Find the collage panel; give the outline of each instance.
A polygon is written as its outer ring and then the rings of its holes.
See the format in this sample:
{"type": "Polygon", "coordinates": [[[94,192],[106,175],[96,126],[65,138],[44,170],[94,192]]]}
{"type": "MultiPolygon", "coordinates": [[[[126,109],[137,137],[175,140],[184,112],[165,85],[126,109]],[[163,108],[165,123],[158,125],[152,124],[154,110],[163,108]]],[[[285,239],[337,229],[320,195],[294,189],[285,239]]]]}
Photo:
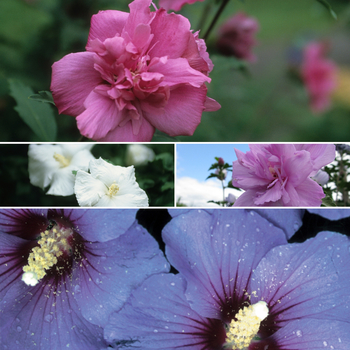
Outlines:
{"type": "Polygon", "coordinates": [[[349,235],[350,213],[348,209],[159,209],[32,209],[0,209],[0,309],[2,317],[0,324],[0,344],[2,349],[22,350],[47,349],[157,349],[161,350],[190,349],[291,349],[310,350],[324,348],[346,350],[350,347],[349,325],[350,313],[349,279],[350,247],[349,235]]]}
{"type": "Polygon", "coordinates": [[[44,207],[72,207],[76,206],[87,207],[174,207],[174,144],[99,144],[85,143],[33,144],[0,144],[0,180],[2,185],[0,189],[1,206],[44,207]]]}
{"type": "Polygon", "coordinates": [[[210,143],[177,143],[176,148],[176,207],[210,207],[214,208],[225,207],[300,207],[304,208],[315,207],[345,207],[350,205],[349,198],[349,180],[350,148],[349,144],[317,143],[258,143],[244,144],[222,143],[218,144],[210,143]]]}

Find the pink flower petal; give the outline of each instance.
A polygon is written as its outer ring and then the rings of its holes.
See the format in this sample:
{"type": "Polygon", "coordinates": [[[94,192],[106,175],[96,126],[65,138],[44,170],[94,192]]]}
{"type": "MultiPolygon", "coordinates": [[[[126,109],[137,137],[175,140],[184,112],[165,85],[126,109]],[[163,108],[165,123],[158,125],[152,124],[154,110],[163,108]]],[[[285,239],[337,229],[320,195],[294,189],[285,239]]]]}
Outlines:
{"type": "Polygon", "coordinates": [[[127,122],[124,126],[120,127],[119,126],[109,132],[106,136],[96,141],[113,142],[117,141],[120,142],[130,142],[151,141],[154,133],[155,129],[146,119],[142,118],[141,126],[137,135],[133,133],[132,121],[127,122]]]}
{"type": "Polygon", "coordinates": [[[101,11],[97,14],[92,16],[91,21],[91,25],[87,45],[87,47],[90,46],[90,42],[95,39],[99,39],[102,43],[106,38],[112,38],[116,36],[116,34],[121,34],[125,24],[129,15],[128,13],[114,10],[109,10],[105,11],[101,11]]]}
{"type": "Polygon", "coordinates": [[[69,115],[76,116],[84,111],[84,102],[93,89],[102,82],[101,74],[94,69],[94,53],[86,52],[81,52],[79,53],[73,53],[63,57],[60,61],[54,63],[52,67],[52,74],[51,89],[55,103],[60,113],[65,113],[69,115]]]}
{"type": "Polygon", "coordinates": [[[92,91],[85,103],[86,109],[84,112],[77,116],[77,125],[82,135],[92,139],[100,139],[106,136],[109,131],[117,127],[117,126],[122,120],[122,113],[118,109],[114,101],[106,97],[92,91]]]}
{"type": "Polygon", "coordinates": [[[296,188],[297,193],[298,191],[299,201],[299,206],[306,207],[317,207],[321,205],[322,204],[322,200],[325,196],[322,187],[313,180],[309,178],[308,178],[296,188]]]}
{"type": "Polygon", "coordinates": [[[192,4],[198,1],[205,1],[203,0],[159,0],[159,6],[163,7],[164,9],[169,10],[171,9],[175,11],[179,11],[185,4],[192,4]]]}
{"type": "Polygon", "coordinates": [[[179,84],[184,84],[188,83],[195,87],[200,87],[205,82],[209,82],[212,80],[202,73],[190,67],[189,63],[185,58],[169,59],[164,59],[164,57],[158,60],[154,59],[151,63],[149,68],[149,72],[154,72],[161,73],[165,78],[160,82],[159,86],[171,86],[179,84]]]}
{"type": "Polygon", "coordinates": [[[188,43],[191,35],[190,28],[190,24],[187,18],[173,13],[167,14],[165,10],[159,9],[154,19],[151,24],[152,32],[154,36],[152,41],[150,47],[154,46],[149,53],[151,57],[158,57],[167,56],[170,58],[177,58],[182,56],[187,48],[188,43]]]}
{"type": "Polygon", "coordinates": [[[220,109],[221,107],[221,105],[215,100],[209,97],[206,97],[205,106],[204,112],[205,111],[209,112],[212,111],[216,111],[220,109]]]}
{"type": "Polygon", "coordinates": [[[147,105],[143,101],[141,104],[146,119],[159,130],[168,134],[171,136],[186,135],[192,135],[200,122],[206,96],[207,89],[204,85],[200,88],[196,88],[189,85],[184,85],[172,90],[167,104],[163,109],[155,108],[151,105],[147,105]]]}
{"type": "Polygon", "coordinates": [[[129,36],[132,42],[135,36],[135,31],[137,27],[141,24],[148,24],[153,20],[151,19],[155,16],[155,12],[151,13],[149,7],[151,4],[151,0],[135,0],[129,4],[130,12],[129,16],[125,24],[122,36],[124,37],[129,36]],[[129,35],[125,35],[126,32],[129,35]]]}

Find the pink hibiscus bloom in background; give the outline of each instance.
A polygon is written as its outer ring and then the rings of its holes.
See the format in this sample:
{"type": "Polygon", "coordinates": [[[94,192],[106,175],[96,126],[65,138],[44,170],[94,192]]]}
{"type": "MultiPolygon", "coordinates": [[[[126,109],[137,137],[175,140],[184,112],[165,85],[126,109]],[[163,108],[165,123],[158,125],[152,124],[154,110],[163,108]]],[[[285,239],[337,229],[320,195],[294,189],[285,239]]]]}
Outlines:
{"type": "Polygon", "coordinates": [[[171,10],[178,11],[186,4],[192,4],[199,1],[203,2],[205,0],[159,0],[159,6],[162,7],[167,10],[171,10]]]}
{"type": "Polygon", "coordinates": [[[320,113],[328,109],[331,103],[331,95],[336,87],[336,66],[332,61],[325,58],[326,45],[324,43],[312,42],[305,46],[303,53],[303,61],[301,67],[301,75],[309,96],[311,110],[315,113],[320,113]]]}
{"type": "Polygon", "coordinates": [[[244,153],[236,149],[235,150],[238,161],[233,162],[232,175],[232,185],[243,189],[246,191],[235,201],[234,206],[302,206],[306,207],[315,206],[320,206],[325,195],[321,186],[315,181],[311,177],[316,175],[317,171],[322,167],[335,160],[335,146],[331,144],[267,144],[265,145],[250,145],[250,151],[244,153]]]}
{"type": "Polygon", "coordinates": [[[216,101],[207,97],[206,82],[210,82],[208,75],[213,66],[206,49],[204,41],[198,38],[198,33],[192,34],[189,21],[185,17],[173,13],[169,14],[163,9],[150,12],[151,0],[135,0],[130,5],[130,14],[114,10],[102,11],[92,17],[90,31],[85,52],[69,54],[53,65],[51,89],[59,113],[65,113],[76,117],[78,128],[83,136],[99,141],[150,141],[156,128],[170,136],[185,135],[192,135],[201,120],[202,111],[215,111],[221,107],[216,101]]]}
{"type": "Polygon", "coordinates": [[[223,54],[229,56],[231,55],[251,62],[256,62],[256,56],[252,53],[252,49],[256,42],[255,37],[256,33],[259,29],[259,25],[256,19],[248,16],[241,12],[239,12],[225,22],[219,29],[217,43],[218,50],[223,54]]]}

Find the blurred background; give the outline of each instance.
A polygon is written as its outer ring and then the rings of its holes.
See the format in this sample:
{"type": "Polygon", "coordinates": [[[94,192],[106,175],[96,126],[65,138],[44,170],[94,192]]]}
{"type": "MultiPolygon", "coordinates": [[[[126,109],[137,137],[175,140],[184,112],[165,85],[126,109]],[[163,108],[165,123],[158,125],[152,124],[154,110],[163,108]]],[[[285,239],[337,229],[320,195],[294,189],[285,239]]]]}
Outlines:
{"type": "MultiPolygon", "coordinates": [[[[208,95],[218,101],[222,106],[221,110],[203,114],[202,120],[193,137],[178,137],[183,141],[284,141],[348,141],[350,133],[350,8],[349,0],[328,0],[338,17],[336,21],[327,9],[315,0],[283,0],[246,1],[231,0],[207,40],[208,51],[215,66],[210,75],[212,81],[208,88],[208,95]],[[322,42],[326,48],[325,56],[337,65],[337,87],[332,94],[332,103],[329,109],[316,114],[311,111],[305,86],[294,76],[298,68],[302,48],[310,41],[322,42]],[[252,49],[256,58],[255,64],[239,60],[234,57],[221,55],[217,48],[218,29],[223,23],[239,11],[255,19],[259,25],[259,30],[256,34],[256,44],[252,49]]],[[[31,89],[28,94],[50,89],[51,65],[68,53],[84,51],[88,35],[91,16],[100,10],[117,9],[129,12],[126,0],[0,0],[0,108],[1,118],[0,141],[41,141],[22,120],[15,109],[16,101],[10,96],[9,79],[13,89],[18,82],[31,89]]],[[[191,5],[186,5],[178,12],[189,18],[194,31],[201,29],[200,38],[204,35],[219,5],[217,0],[207,0],[191,5]]],[[[74,117],[58,115],[54,105],[44,104],[50,109],[57,122],[57,141],[77,141],[80,137],[74,117]]]]}
{"type": "MultiPolygon", "coordinates": [[[[142,152],[138,152],[132,156],[128,150],[129,145],[103,144],[95,144],[90,152],[97,158],[101,157],[115,165],[124,166],[134,165],[135,169],[136,180],[140,187],[147,192],[149,200],[149,206],[166,207],[174,207],[174,145],[170,144],[153,144],[146,146],[154,152],[151,156],[147,155],[149,160],[142,160],[142,152]]],[[[1,206],[56,206],[78,206],[75,195],[67,196],[62,196],[46,195],[47,189],[44,190],[31,184],[30,182],[28,168],[28,144],[0,144],[0,190],[1,206]]]]}

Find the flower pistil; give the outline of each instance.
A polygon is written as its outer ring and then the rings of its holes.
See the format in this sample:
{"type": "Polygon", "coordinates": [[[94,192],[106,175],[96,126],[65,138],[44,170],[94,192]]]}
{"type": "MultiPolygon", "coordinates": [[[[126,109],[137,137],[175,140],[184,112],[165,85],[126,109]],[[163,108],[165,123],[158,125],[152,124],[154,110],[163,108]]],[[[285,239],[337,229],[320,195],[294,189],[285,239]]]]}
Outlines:
{"type": "Polygon", "coordinates": [[[73,229],[61,227],[55,223],[52,227],[48,227],[48,229],[41,233],[40,239],[38,241],[39,246],[34,247],[28,257],[28,265],[23,267],[23,271],[22,280],[28,285],[34,286],[46,275],[46,271],[56,264],[58,263],[58,258],[65,254],[71,254],[72,250],[69,240],[73,233],[73,229]]]}
{"type": "Polygon", "coordinates": [[[59,163],[61,168],[66,167],[70,164],[70,161],[64,156],[55,152],[53,156],[54,159],[59,163]]]}
{"type": "Polygon", "coordinates": [[[257,334],[259,330],[261,322],[268,316],[268,311],[267,303],[263,301],[259,301],[258,303],[252,305],[246,306],[237,313],[235,317],[227,327],[228,328],[226,336],[227,336],[226,341],[225,348],[230,349],[234,349],[243,350],[248,348],[251,343],[253,339],[257,334]]]}
{"type": "Polygon", "coordinates": [[[114,183],[110,186],[109,186],[107,194],[110,198],[114,197],[118,192],[120,189],[120,187],[115,183],[114,183]]]}

